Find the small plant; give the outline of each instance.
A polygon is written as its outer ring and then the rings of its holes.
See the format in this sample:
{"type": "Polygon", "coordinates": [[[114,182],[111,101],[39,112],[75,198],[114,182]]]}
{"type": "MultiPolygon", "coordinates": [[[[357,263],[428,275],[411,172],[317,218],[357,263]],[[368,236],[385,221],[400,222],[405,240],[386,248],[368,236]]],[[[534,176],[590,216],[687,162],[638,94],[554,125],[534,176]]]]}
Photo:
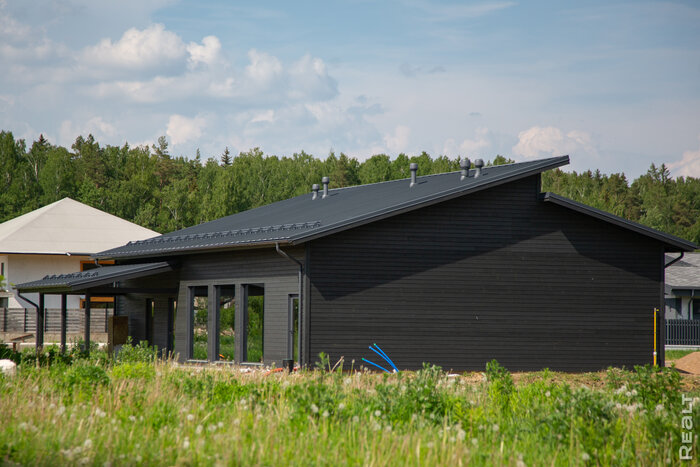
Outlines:
{"type": "Polygon", "coordinates": [[[117,353],[116,360],[119,363],[132,362],[154,362],[157,358],[157,347],[148,345],[147,341],[141,341],[138,345],[133,345],[131,337],[130,335],[126,342],[117,353]]]}
{"type": "Polygon", "coordinates": [[[502,366],[494,359],[486,364],[486,376],[489,383],[489,392],[493,400],[504,410],[510,408],[511,398],[514,392],[515,388],[512,376],[508,370],[502,366]]]}
{"type": "Polygon", "coordinates": [[[85,363],[83,364],[76,364],[68,368],[63,374],[63,386],[69,393],[87,398],[90,397],[98,386],[107,386],[110,380],[106,372],[102,366],[85,363]]]}

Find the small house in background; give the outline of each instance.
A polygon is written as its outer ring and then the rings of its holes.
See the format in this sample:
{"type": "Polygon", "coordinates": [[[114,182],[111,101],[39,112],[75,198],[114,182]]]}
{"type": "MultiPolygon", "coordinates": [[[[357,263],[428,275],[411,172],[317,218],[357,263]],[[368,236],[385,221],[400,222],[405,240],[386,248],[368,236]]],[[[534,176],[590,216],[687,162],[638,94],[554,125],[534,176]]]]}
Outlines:
{"type": "MultiPolygon", "coordinates": [[[[136,239],[146,239],[160,234],[69,198],[58,201],[0,224],[0,273],[5,279],[6,297],[0,308],[18,309],[27,308],[33,309],[34,305],[19,297],[13,285],[54,274],[62,274],[88,270],[96,267],[93,257],[96,253],[136,239]]],[[[47,308],[60,308],[60,297],[47,295],[45,304],[47,308]]],[[[79,296],[69,296],[67,307],[73,309],[83,307],[79,296]]],[[[40,296],[36,293],[28,293],[24,296],[37,304],[40,296]]],[[[115,264],[112,260],[102,264],[115,264]]],[[[103,299],[112,302],[111,298],[103,299]]]]}
{"type": "Polygon", "coordinates": [[[667,255],[667,263],[672,263],[666,268],[665,283],[665,299],[666,319],[700,320],[700,253],[686,253],[677,261],[672,261],[679,255],[667,255]]]}
{"type": "Polygon", "coordinates": [[[663,366],[664,322],[663,310],[665,253],[693,251],[695,244],[553,194],[541,192],[541,173],[569,163],[568,156],[484,168],[483,161],[462,161],[462,171],[418,177],[418,165],[411,164],[411,179],[332,189],[326,176],[310,193],[146,240],[133,239],[128,244],[96,254],[98,259],[116,262],[90,273],[50,277],[18,286],[22,291],[64,295],[117,296],[117,313],[128,316],[130,335],[176,353],[181,361],[231,361],[243,364],[278,363],[293,360],[307,366],[316,362],[323,351],[334,362],[342,357],[359,367],[363,358],[372,356],[367,346],[377,342],[400,369],[418,369],[424,361],[454,370],[483,370],[485,363],[495,358],[510,370],[549,369],[579,371],[652,363],[655,349],[663,366]]]}

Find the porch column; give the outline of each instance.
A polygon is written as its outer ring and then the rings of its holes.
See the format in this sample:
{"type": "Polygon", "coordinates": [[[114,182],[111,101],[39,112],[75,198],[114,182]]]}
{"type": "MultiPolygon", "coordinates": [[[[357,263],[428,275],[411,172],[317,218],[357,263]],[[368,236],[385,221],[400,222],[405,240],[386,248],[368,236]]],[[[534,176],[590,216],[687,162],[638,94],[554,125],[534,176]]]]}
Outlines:
{"type": "Polygon", "coordinates": [[[61,294],[61,301],[60,324],[60,343],[61,353],[65,354],[66,349],[67,317],[67,294],[61,294]]]}
{"type": "Polygon", "coordinates": [[[219,288],[213,285],[208,285],[208,313],[207,334],[208,340],[207,345],[208,359],[210,362],[214,362],[218,360],[219,348],[219,334],[218,330],[219,318],[219,303],[218,290],[219,288]]]}
{"type": "Polygon", "coordinates": [[[37,352],[43,349],[44,339],[45,310],[45,298],[44,293],[40,293],[39,298],[39,305],[37,309],[36,324],[36,348],[37,352]]]}
{"type": "Polygon", "coordinates": [[[85,304],[85,315],[84,332],[85,350],[86,354],[89,354],[90,342],[90,328],[91,306],[91,295],[88,293],[86,293],[85,304]]]}

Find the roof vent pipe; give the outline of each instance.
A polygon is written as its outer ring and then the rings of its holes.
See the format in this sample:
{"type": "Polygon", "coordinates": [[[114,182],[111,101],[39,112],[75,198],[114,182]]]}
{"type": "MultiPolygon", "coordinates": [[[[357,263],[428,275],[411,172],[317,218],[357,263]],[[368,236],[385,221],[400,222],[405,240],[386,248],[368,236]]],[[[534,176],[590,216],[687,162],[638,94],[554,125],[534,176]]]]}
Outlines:
{"type": "Polygon", "coordinates": [[[322,180],[323,188],[323,192],[322,199],[327,197],[328,195],[328,191],[329,177],[323,177],[322,180]]]}
{"type": "Polygon", "coordinates": [[[478,177],[481,176],[484,165],[483,159],[477,159],[474,161],[475,169],[475,173],[474,177],[478,177]]]}
{"type": "Polygon", "coordinates": [[[411,163],[409,167],[411,172],[411,178],[410,187],[413,187],[416,183],[418,164],[416,163],[411,163]]]}
{"type": "Polygon", "coordinates": [[[469,170],[471,165],[471,161],[467,158],[465,158],[460,160],[461,174],[460,180],[463,180],[469,176],[469,170]]]}
{"type": "Polygon", "coordinates": [[[318,184],[313,184],[312,187],[313,196],[312,194],[312,200],[314,200],[318,198],[319,186],[318,184]]]}

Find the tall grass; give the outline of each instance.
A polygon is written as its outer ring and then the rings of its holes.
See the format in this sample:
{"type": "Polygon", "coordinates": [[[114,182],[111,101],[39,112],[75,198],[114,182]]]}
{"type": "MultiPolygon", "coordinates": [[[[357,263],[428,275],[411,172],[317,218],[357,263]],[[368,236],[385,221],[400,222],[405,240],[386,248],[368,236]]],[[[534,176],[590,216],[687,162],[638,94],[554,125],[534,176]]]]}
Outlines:
{"type": "MultiPolygon", "coordinates": [[[[15,377],[0,377],[0,457],[4,462],[34,465],[94,464],[131,465],[444,465],[679,465],[681,399],[681,377],[669,370],[638,369],[633,372],[613,370],[590,379],[601,381],[597,388],[568,384],[567,376],[544,371],[528,375],[527,382],[515,383],[510,373],[492,361],[485,375],[449,376],[431,365],[418,372],[387,375],[314,371],[291,374],[258,372],[243,374],[233,369],[180,367],[132,352],[131,357],[115,362],[80,360],[70,365],[59,362],[39,368],[24,363],[15,377]]],[[[695,426],[700,426],[697,407],[693,415],[695,426]]],[[[697,384],[689,391],[698,396],[697,384]]]]}

